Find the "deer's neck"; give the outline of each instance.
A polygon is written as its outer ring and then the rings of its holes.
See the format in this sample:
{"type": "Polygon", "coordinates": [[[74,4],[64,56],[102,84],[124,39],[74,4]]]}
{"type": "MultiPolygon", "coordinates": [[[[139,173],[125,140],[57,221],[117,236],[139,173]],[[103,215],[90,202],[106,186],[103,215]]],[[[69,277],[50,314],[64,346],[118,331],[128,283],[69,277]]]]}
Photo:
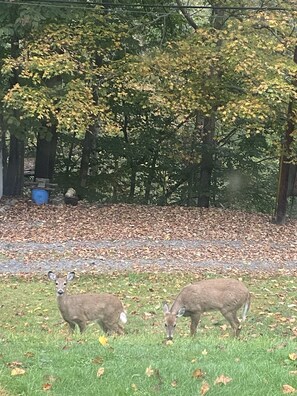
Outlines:
{"type": "Polygon", "coordinates": [[[61,312],[64,312],[67,305],[68,296],[67,295],[65,291],[63,294],[64,295],[58,295],[57,298],[57,303],[59,308],[61,312]]]}
{"type": "Polygon", "coordinates": [[[181,309],[183,305],[181,296],[178,296],[175,300],[170,310],[171,313],[175,314],[181,309]]]}

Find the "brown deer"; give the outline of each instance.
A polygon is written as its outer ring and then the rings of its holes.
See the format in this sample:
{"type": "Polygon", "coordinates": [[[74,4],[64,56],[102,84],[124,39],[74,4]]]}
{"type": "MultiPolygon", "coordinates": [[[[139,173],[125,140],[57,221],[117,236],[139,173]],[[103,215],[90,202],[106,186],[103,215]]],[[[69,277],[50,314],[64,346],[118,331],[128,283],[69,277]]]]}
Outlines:
{"type": "Polygon", "coordinates": [[[48,271],[48,278],[55,282],[56,288],[58,307],[64,320],[68,323],[69,327],[73,333],[77,324],[81,333],[85,330],[88,322],[92,321],[96,321],[105,333],[110,334],[114,333],[123,334],[123,326],[118,322],[127,323],[127,317],[122,304],[118,297],[108,293],[68,295],[66,292],[66,287],[68,282],[73,280],[75,276],[75,272],[70,272],[64,277],[56,276],[52,271],[48,271]]]}
{"type": "Polygon", "coordinates": [[[183,288],[176,298],[171,308],[165,303],[163,308],[165,319],[165,326],[167,335],[167,339],[172,340],[177,317],[184,316],[189,316],[191,319],[190,331],[191,335],[195,335],[200,319],[202,313],[213,310],[220,311],[232,327],[235,337],[239,335],[241,328],[239,319],[237,317],[237,311],[244,305],[242,321],[245,320],[250,307],[250,295],[249,291],[243,283],[235,279],[213,279],[203,280],[197,283],[188,285],[183,288]]]}

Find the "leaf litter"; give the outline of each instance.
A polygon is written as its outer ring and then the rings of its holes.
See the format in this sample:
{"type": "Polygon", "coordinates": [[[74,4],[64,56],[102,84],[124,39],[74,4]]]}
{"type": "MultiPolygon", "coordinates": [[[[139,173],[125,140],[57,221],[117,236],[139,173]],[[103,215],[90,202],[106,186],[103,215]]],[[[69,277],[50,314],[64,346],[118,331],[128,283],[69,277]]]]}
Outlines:
{"type": "Polygon", "coordinates": [[[171,271],[185,269],[191,270],[208,269],[227,271],[231,269],[243,271],[282,271],[295,272],[297,261],[297,232],[296,221],[290,221],[284,226],[279,226],[272,223],[268,215],[213,208],[208,209],[171,206],[164,207],[120,204],[114,205],[95,205],[80,203],[77,207],[46,205],[38,206],[27,200],[17,200],[14,205],[6,206],[0,200],[0,220],[1,224],[0,235],[0,273],[43,272],[50,262],[54,269],[68,270],[73,269],[104,271],[117,270],[150,271],[159,269],[171,271]]]}

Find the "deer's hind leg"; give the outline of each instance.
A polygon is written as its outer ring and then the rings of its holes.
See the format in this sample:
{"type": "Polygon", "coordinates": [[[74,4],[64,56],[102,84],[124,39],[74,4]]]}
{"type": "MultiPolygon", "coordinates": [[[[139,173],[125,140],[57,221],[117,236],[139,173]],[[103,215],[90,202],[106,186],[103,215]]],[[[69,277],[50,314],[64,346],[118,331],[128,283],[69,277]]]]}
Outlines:
{"type": "Polygon", "coordinates": [[[124,333],[123,328],[120,324],[116,322],[114,323],[107,323],[101,322],[100,325],[104,332],[110,335],[114,333],[121,335],[124,333]]]}
{"type": "Polygon", "coordinates": [[[230,324],[233,330],[235,338],[236,337],[238,337],[240,333],[241,329],[241,327],[240,322],[237,316],[237,312],[235,311],[229,311],[227,312],[221,311],[222,314],[230,324]]]}
{"type": "Polygon", "coordinates": [[[75,326],[76,324],[74,322],[66,321],[69,327],[69,330],[72,334],[75,330],[75,326]]]}

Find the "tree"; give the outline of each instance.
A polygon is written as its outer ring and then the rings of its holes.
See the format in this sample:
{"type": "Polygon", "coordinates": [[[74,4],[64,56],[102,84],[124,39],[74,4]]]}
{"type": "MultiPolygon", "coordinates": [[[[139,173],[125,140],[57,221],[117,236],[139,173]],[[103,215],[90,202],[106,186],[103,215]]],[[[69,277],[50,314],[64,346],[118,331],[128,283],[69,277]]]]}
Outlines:
{"type": "MultiPolygon", "coordinates": [[[[277,200],[276,217],[276,224],[284,224],[286,215],[287,205],[288,189],[289,173],[290,165],[294,160],[296,163],[296,153],[292,152],[293,134],[295,129],[296,121],[296,100],[293,95],[288,105],[287,122],[287,127],[285,133],[282,152],[280,160],[280,167],[279,184],[277,200]]],[[[297,46],[295,46],[294,57],[294,61],[297,65],[297,46]]],[[[293,80],[293,84],[297,89],[297,75],[293,80]]]]}

